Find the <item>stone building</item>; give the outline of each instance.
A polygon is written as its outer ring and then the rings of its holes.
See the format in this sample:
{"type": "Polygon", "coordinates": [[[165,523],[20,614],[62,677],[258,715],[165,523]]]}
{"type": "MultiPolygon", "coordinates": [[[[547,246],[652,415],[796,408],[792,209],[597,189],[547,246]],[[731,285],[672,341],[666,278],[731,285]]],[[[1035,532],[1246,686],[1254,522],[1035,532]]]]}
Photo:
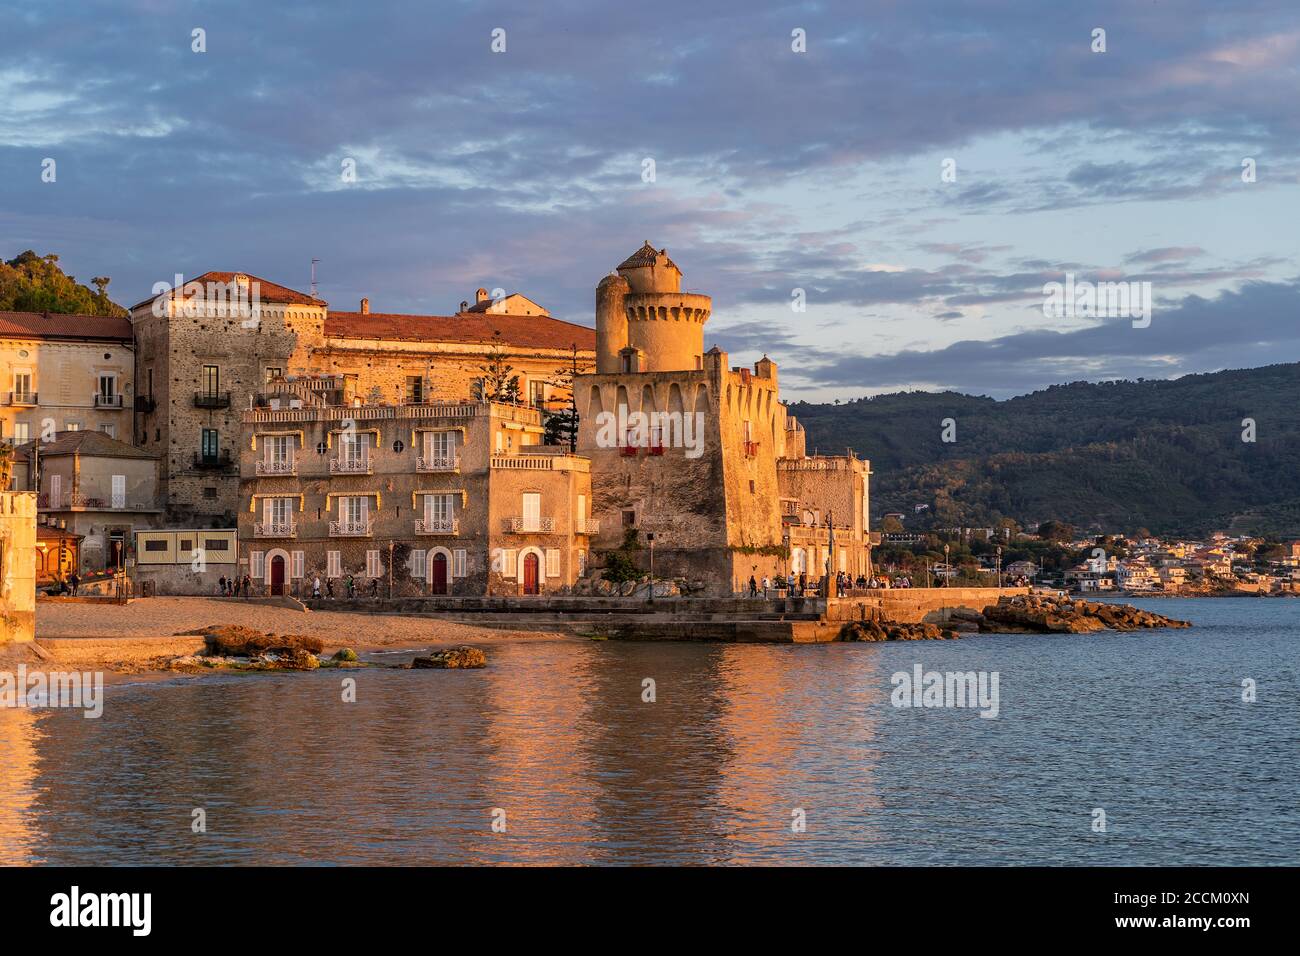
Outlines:
{"type": "Polygon", "coordinates": [[[233,523],[242,506],[237,448],[241,438],[241,417],[269,381],[277,379],[338,379],[349,403],[405,405],[469,400],[483,367],[495,354],[519,376],[520,399],[539,406],[563,400],[560,369],[587,368],[594,358],[594,331],[554,319],[540,306],[520,294],[491,298],[484,288],[450,316],[372,313],[365,298],[356,312],[332,310],[320,299],[244,273],[208,272],[189,282],[178,281],[130,309],[138,351],[136,433],[139,446],[157,451],[163,461],[162,491],[170,519],[195,524],[233,523]]]}
{"type": "Polygon", "coordinates": [[[689,578],[718,593],[741,589],[750,577],[807,572],[815,581],[824,565],[830,534],[817,515],[834,516],[836,554],[831,567],[855,575],[870,572],[867,506],[869,463],[854,458],[806,457],[803,429],[780,402],[777,365],[765,356],[752,369],[728,366],[726,353],[715,347],[705,352],[703,329],[711,314],[710,296],[680,291],[682,274],[667,254],[646,243],[599,283],[596,292],[596,370],[574,378],[580,417],[578,452],[591,458],[593,515],[601,522],[595,548],[606,551],[635,544],[643,556],[653,543],[656,576],[689,578]]]}
{"type": "Polygon", "coordinates": [[[33,487],[43,522],[81,536],[79,547],[80,571],[112,570],[124,564],[131,548],[136,529],[157,527],[164,518],[158,499],[159,461],[156,455],[96,431],[67,431],[54,434],[52,441],[34,441],[17,449],[29,467],[34,456],[39,458],[39,485],[33,487]]]}
{"type": "Polygon", "coordinates": [[[274,381],[242,416],[239,535],[241,568],[270,593],[303,593],[317,575],[341,596],[348,576],[365,595],[374,581],[379,595],[450,594],[541,594],[569,586],[583,573],[591,534],[589,461],[560,446],[543,445],[542,411],[531,406],[491,402],[360,404],[351,406],[329,403],[336,390],[315,388],[315,380],[274,381]]]}
{"type": "Polygon", "coordinates": [[[83,429],[99,430],[114,438],[132,440],[130,411],[134,374],[134,352],[131,322],[113,317],[0,311],[0,433],[0,437],[19,445],[56,431],[83,429]]]}

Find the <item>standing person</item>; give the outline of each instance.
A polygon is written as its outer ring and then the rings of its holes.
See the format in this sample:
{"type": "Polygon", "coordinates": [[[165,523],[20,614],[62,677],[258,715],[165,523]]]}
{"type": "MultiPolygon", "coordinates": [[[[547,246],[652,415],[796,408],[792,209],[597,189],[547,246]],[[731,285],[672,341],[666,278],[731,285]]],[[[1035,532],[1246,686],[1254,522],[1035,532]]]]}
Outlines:
{"type": "Polygon", "coordinates": [[[378,583],[378,578],[372,578],[370,582],[370,594],[373,599],[377,599],[378,583]]]}
{"type": "Polygon", "coordinates": [[[768,575],[764,575],[761,582],[761,586],[764,598],[768,597],[769,590],[771,586],[771,580],[768,575]]]}
{"type": "Polygon", "coordinates": [[[799,573],[798,580],[799,596],[803,596],[806,592],[807,580],[806,572],[802,570],[799,573]]]}
{"type": "Polygon", "coordinates": [[[312,595],[314,599],[321,599],[321,581],[318,574],[314,577],[312,595]]]}
{"type": "Polygon", "coordinates": [[[74,569],[69,576],[69,582],[71,586],[71,595],[76,597],[80,581],[79,577],[76,571],[74,569]]]}
{"type": "Polygon", "coordinates": [[[353,598],[354,594],[354,583],[353,576],[349,573],[345,580],[345,585],[347,597],[349,600],[353,598]]]}
{"type": "Polygon", "coordinates": [[[325,583],[327,597],[330,601],[334,599],[334,592],[333,579],[328,577],[325,583]]]}
{"type": "Polygon", "coordinates": [[[758,589],[757,582],[754,576],[751,575],[748,582],[749,590],[749,594],[751,598],[756,597],[758,589]]]}
{"type": "Polygon", "coordinates": [[[219,594],[223,596],[225,595],[226,585],[226,580],[223,574],[219,579],[219,594]]]}

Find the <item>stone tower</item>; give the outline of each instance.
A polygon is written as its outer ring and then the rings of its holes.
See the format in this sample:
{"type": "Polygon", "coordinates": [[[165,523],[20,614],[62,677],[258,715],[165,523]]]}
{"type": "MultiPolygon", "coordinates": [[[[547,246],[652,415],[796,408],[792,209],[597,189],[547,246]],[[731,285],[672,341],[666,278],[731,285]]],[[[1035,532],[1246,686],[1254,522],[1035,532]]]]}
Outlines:
{"type": "Polygon", "coordinates": [[[598,284],[596,295],[597,374],[606,374],[698,370],[702,368],[703,328],[711,313],[711,298],[706,295],[680,292],[681,272],[664,250],[656,250],[648,241],[598,284]]]}

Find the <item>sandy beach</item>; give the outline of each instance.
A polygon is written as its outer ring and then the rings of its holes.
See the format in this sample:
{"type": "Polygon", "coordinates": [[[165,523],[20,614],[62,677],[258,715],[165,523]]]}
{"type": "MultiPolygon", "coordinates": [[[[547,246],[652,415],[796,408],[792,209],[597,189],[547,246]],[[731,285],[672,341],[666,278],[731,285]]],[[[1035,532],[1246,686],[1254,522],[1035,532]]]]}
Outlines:
{"type": "Polygon", "coordinates": [[[161,669],[173,657],[200,652],[204,646],[202,638],[185,634],[212,625],[241,625],[270,633],[312,635],[324,640],[327,654],[345,646],[359,651],[532,641],[576,640],[570,635],[550,632],[497,629],[433,618],[320,611],[303,612],[294,608],[245,603],[237,599],[190,597],[158,597],[122,605],[61,603],[37,604],[36,651],[51,666],[133,673],[161,669]]]}

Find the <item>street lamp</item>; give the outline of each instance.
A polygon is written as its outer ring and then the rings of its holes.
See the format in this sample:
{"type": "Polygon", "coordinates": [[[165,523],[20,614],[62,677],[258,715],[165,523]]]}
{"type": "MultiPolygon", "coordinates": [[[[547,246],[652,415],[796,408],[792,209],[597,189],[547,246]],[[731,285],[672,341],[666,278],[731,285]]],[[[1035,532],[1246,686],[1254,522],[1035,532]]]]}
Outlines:
{"type": "Polygon", "coordinates": [[[652,532],[647,532],[646,537],[650,550],[650,566],[649,571],[650,575],[648,603],[653,603],[654,599],[654,546],[655,534],[652,532]]]}
{"type": "Polygon", "coordinates": [[[996,548],[997,560],[997,586],[1000,591],[1002,587],[1002,546],[1000,545],[996,548]]]}
{"type": "Polygon", "coordinates": [[[949,586],[952,573],[949,556],[950,550],[950,545],[945,542],[944,549],[945,558],[944,565],[944,588],[949,586]]]}

